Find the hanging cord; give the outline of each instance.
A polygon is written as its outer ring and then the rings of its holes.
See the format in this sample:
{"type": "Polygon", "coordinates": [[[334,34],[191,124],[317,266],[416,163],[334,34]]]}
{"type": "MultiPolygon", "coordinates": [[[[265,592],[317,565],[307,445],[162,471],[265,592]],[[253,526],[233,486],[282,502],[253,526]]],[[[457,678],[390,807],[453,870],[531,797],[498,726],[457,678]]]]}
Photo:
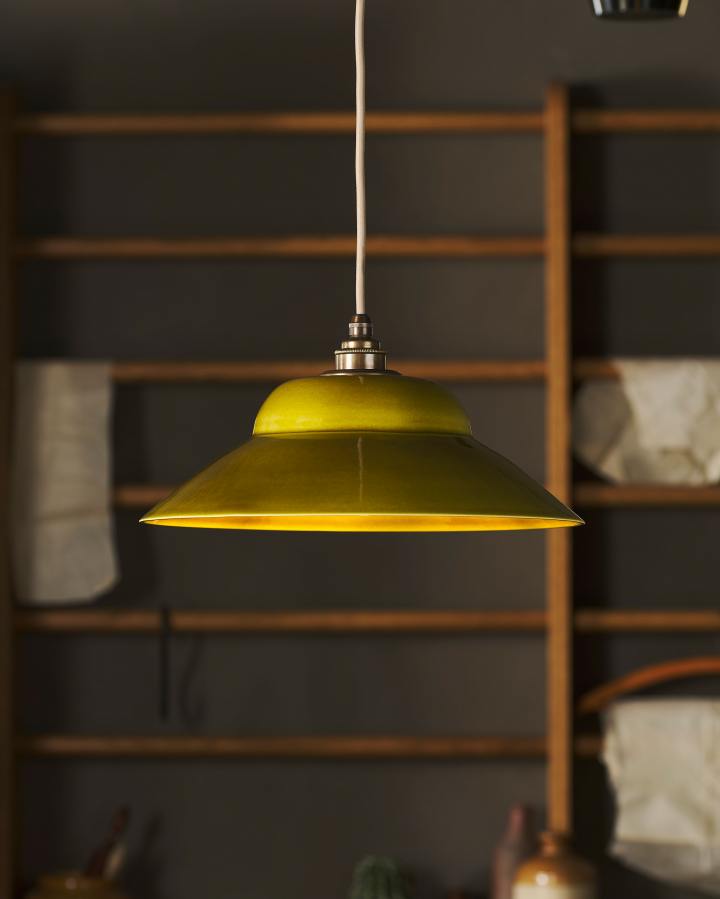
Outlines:
{"type": "Polygon", "coordinates": [[[355,154],[357,238],[356,245],[356,314],[365,314],[365,267],[366,245],[366,208],[365,185],[365,89],[364,16],[365,0],[356,0],[355,29],[356,91],[356,135],[355,154]]]}

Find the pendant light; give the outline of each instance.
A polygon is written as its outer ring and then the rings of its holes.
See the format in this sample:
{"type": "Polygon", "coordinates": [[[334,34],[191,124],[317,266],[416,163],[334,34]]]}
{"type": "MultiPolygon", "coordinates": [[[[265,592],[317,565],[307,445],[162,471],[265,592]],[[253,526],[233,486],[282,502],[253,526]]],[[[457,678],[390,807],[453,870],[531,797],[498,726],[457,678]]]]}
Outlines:
{"type": "Polygon", "coordinates": [[[365,309],[364,275],[366,231],[364,169],[364,0],[357,0],[355,23],[357,125],[356,130],[357,245],[356,312],[349,324],[349,334],[335,353],[335,369],[317,376],[285,382],[272,392],[259,410],[250,439],[187,482],[143,517],[142,522],[168,526],[296,531],[473,531],[552,528],[582,524],[582,520],[515,465],[473,439],[466,413],[450,394],[432,382],[403,376],[386,368],[385,356],[365,309]]]}
{"type": "Polygon", "coordinates": [[[638,21],[656,19],[679,18],[684,17],[687,11],[689,0],[592,0],[593,8],[596,16],[609,19],[632,21],[638,21]]]}

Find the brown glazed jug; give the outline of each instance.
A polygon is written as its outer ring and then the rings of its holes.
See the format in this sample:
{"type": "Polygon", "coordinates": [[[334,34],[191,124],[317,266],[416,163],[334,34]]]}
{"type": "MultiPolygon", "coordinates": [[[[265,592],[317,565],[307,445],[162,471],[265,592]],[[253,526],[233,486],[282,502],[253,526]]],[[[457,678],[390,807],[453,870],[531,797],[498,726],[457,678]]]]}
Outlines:
{"type": "Polygon", "coordinates": [[[552,832],[541,833],[539,853],[520,866],[515,877],[512,895],[513,899],[596,899],[597,889],[595,870],[592,865],[574,854],[566,837],[552,832]]]}
{"type": "Polygon", "coordinates": [[[41,876],[36,887],[27,895],[26,899],[129,899],[126,895],[117,889],[114,884],[100,878],[88,877],[80,873],[68,872],[41,876]]]}

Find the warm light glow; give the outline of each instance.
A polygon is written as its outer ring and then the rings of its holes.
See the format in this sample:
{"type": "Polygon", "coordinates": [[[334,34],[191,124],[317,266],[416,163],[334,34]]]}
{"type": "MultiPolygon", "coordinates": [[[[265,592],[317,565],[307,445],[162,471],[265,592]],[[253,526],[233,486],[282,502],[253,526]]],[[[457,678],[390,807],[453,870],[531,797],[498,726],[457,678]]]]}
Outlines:
{"type": "Polygon", "coordinates": [[[553,528],[581,524],[581,519],[514,464],[473,439],[464,410],[449,393],[431,382],[389,374],[341,374],[289,381],[274,390],[258,413],[252,438],[202,472],[149,512],[142,521],[167,526],[261,530],[391,532],[483,531],[553,528]]]}
{"type": "Polygon", "coordinates": [[[175,517],[168,519],[143,519],[146,523],[169,526],[221,529],[334,532],[411,532],[488,531],[546,529],[580,525],[582,521],[576,521],[500,516],[378,515],[341,514],[332,516],[294,515],[258,516],[175,517]]]}

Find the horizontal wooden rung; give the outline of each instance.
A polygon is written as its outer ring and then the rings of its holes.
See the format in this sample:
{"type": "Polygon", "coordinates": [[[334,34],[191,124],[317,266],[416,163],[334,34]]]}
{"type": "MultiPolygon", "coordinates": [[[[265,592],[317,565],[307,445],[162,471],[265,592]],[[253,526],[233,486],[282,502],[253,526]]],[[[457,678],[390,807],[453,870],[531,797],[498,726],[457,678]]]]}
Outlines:
{"type": "MultiPolygon", "coordinates": [[[[222,383],[250,382],[271,383],[297,377],[313,376],[327,370],[332,363],[329,358],[321,360],[194,361],[125,361],[113,363],[113,380],[122,384],[145,383],[185,383],[189,382],[222,383]]],[[[393,359],[392,366],[405,375],[439,381],[464,382],[489,382],[540,381],[546,377],[547,367],[544,360],[411,359],[393,359]]],[[[579,359],[574,366],[575,377],[579,379],[617,378],[618,369],[610,359],[579,359]]]]}
{"type": "MultiPolygon", "coordinates": [[[[119,361],[112,364],[112,375],[117,384],[233,383],[264,383],[271,384],[290,379],[316,376],[327,370],[333,363],[329,355],[325,359],[305,360],[261,360],[231,361],[153,360],[119,361]]],[[[401,359],[391,358],[392,367],[405,375],[438,381],[475,383],[492,382],[535,382],[545,380],[548,366],[543,359],[518,360],[500,359],[401,359]]],[[[610,359],[587,358],[577,360],[573,367],[574,377],[579,380],[616,378],[620,376],[616,364],[610,359]]]]}
{"type": "MultiPolygon", "coordinates": [[[[60,113],[42,112],[19,115],[14,120],[14,133],[25,136],[53,137],[227,134],[306,135],[354,134],[355,112],[342,110],[326,111],[268,111],[201,113],[60,113]]],[[[369,134],[483,134],[542,133],[545,126],[544,111],[482,111],[460,110],[438,111],[368,111],[366,127],[369,134]]],[[[578,108],[571,113],[571,129],[578,134],[710,133],[720,132],[720,109],[604,109],[578,108]]]]}
{"type": "Polygon", "coordinates": [[[720,234],[651,234],[647,235],[621,234],[576,234],[572,240],[573,254],[579,258],[623,258],[708,257],[720,256],[720,234]]]}
{"type": "MultiPolygon", "coordinates": [[[[256,611],[199,609],[168,611],[166,623],[159,610],[89,609],[17,609],[14,618],[15,627],[21,633],[92,634],[158,634],[166,625],[172,633],[267,634],[344,634],[351,633],[406,634],[462,634],[542,632],[546,627],[546,612],[542,610],[351,610],[342,609],[256,611]]],[[[586,608],[575,612],[575,627],[578,633],[593,634],[675,632],[720,632],[720,610],[613,610],[586,608]]]]}
{"type": "Polygon", "coordinates": [[[706,609],[657,609],[653,610],[639,609],[610,610],[606,609],[585,608],[575,611],[575,628],[577,632],[585,634],[633,634],[670,632],[683,633],[703,633],[720,631],[720,610],[706,609]]]}
{"type": "MultiPolygon", "coordinates": [[[[332,367],[333,363],[329,354],[326,359],[308,360],[271,360],[214,362],[198,361],[142,361],[116,362],[113,366],[113,377],[116,382],[124,384],[143,383],[178,383],[189,382],[224,383],[250,382],[271,383],[293,378],[315,376],[332,367]]],[[[474,360],[392,359],[392,366],[406,375],[442,381],[537,381],[545,378],[546,368],[544,360],[474,360]]],[[[613,366],[608,363],[605,367],[609,374],[613,366]]]]}
{"type": "Polygon", "coordinates": [[[598,109],[582,108],[574,111],[572,115],[572,129],[577,134],[614,134],[683,133],[707,133],[720,132],[720,109],[598,109]]]}
{"type": "MultiPolygon", "coordinates": [[[[112,379],[118,384],[231,383],[275,383],[293,378],[312,377],[327,371],[332,362],[329,355],[325,359],[305,360],[290,359],[229,361],[157,360],[117,361],[112,366],[112,379]]],[[[402,359],[391,358],[392,367],[405,375],[438,381],[475,383],[492,382],[535,382],[544,380],[547,374],[546,362],[541,359],[520,360],[498,359],[402,359]]],[[[574,377],[579,380],[596,379],[610,379],[619,377],[618,369],[613,360],[586,358],[577,360],[573,367],[574,377]]]]}
{"type": "Polygon", "coordinates": [[[41,735],[18,739],[17,748],[22,755],[46,757],[94,757],[253,758],[348,758],[371,759],[420,758],[431,759],[470,758],[505,758],[542,757],[545,751],[543,739],[518,737],[421,737],[381,736],[253,737],[192,737],[188,736],[122,737],[41,735]]]}
{"type": "MultiPolygon", "coordinates": [[[[204,258],[331,258],[354,257],[356,250],[356,238],[349,235],[294,235],[273,237],[257,236],[249,237],[175,238],[139,237],[133,238],[45,237],[21,239],[15,243],[13,250],[15,256],[22,259],[70,260],[91,259],[181,259],[204,258]]],[[[369,257],[390,258],[468,258],[539,257],[545,253],[544,238],[534,236],[421,235],[375,235],[367,238],[367,252],[369,257]]]]}
{"type": "MultiPolygon", "coordinates": [[[[266,258],[352,258],[355,253],[355,237],[350,235],[292,235],[287,236],[210,237],[204,238],[118,237],[48,237],[26,238],[16,241],[12,252],[19,259],[59,260],[266,258]]],[[[371,258],[525,258],[544,257],[546,240],[541,236],[427,235],[375,235],[368,238],[367,251],[371,258]]],[[[720,235],[710,234],[641,235],[625,234],[588,234],[576,234],[572,240],[572,251],[576,258],[637,258],[690,257],[711,258],[720,255],[720,235]]]]}
{"type": "MultiPolygon", "coordinates": [[[[20,135],[50,136],[88,136],[214,134],[290,134],[300,135],[355,134],[355,113],[351,111],[258,111],[202,114],[94,114],[38,113],[21,115],[15,119],[14,130],[20,135]]],[[[533,111],[369,111],[366,115],[366,131],[371,134],[475,133],[479,134],[541,132],[543,128],[543,113],[533,111]]]]}
{"type": "MultiPolygon", "coordinates": [[[[451,736],[446,737],[366,736],[237,737],[157,736],[80,736],[45,734],[21,737],[16,741],[16,750],[20,755],[29,757],[130,758],[247,758],[282,759],[323,758],[379,760],[384,759],[442,759],[543,758],[546,753],[546,742],[544,737],[451,736]]],[[[581,737],[576,746],[578,754],[585,756],[597,755],[599,744],[597,737],[581,737]]]]}
{"type": "MultiPolygon", "coordinates": [[[[272,383],[294,378],[315,376],[327,370],[332,363],[329,357],[325,359],[309,360],[192,361],[121,361],[113,363],[112,372],[113,378],[118,384],[169,383],[272,383]]],[[[530,360],[426,359],[393,359],[392,366],[404,375],[440,381],[459,382],[531,382],[544,380],[547,374],[547,365],[543,359],[530,360]]],[[[573,367],[574,377],[579,380],[596,379],[611,379],[619,377],[619,371],[613,360],[586,358],[577,360],[573,367]]]]}
{"type": "MultiPolygon", "coordinates": [[[[339,610],[270,611],[210,610],[176,610],[169,612],[168,625],[173,632],[258,633],[400,633],[404,632],[469,633],[504,631],[516,632],[542,630],[545,626],[545,613],[541,610],[433,610],[427,611],[405,610],[339,610]]],[[[83,610],[29,610],[16,612],[15,625],[22,632],[121,633],[158,633],[163,627],[161,612],[153,610],[83,610]]]]}
{"type": "Polygon", "coordinates": [[[170,494],[175,488],[170,485],[144,484],[125,484],[114,487],[114,503],[116,507],[127,509],[144,509],[156,504],[170,494]]]}
{"type": "Polygon", "coordinates": [[[618,507],[629,506],[633,507],[702,506],[720,506],[720,486],[631,485],[615,485],[598,482],[587,482],[574,485],[574,503],[584,507],[618,507]]]}
{"type": "MultiPolygon", "coordinates": [[[[575,485],[573,495],[573,502],[579,506],[589,508],[595,507],[700,506],[720,506],[720,487],[682,487],[659,485],[615,485],[591,482],[582,482],[575,485]]],[[[116,486],[114,493],[115,505],[120,508],[135,509],[148,508],[166,497],[175,487],[168,485],[138,484],[126,484],[116,486]]]]}

